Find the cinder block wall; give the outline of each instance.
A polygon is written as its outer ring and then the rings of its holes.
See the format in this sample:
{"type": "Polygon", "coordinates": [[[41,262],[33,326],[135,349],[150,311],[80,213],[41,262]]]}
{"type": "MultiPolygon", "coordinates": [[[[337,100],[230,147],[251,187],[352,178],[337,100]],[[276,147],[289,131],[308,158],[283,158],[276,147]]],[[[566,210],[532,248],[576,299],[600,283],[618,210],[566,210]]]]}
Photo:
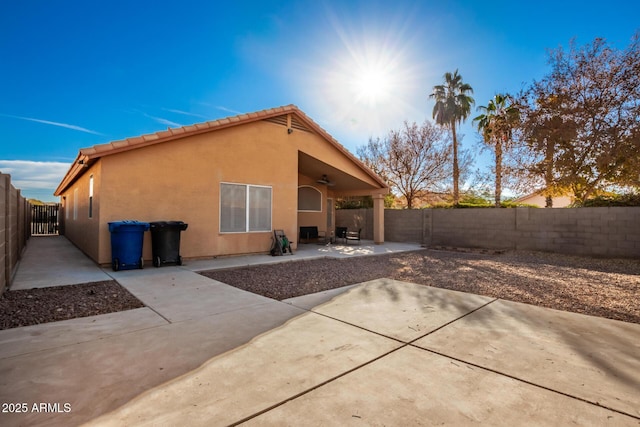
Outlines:
{"type": "Polygon", "coordinates": [[[515,225],[516,209],[433,209],[431,213],[433,217],[432,222],[430,246],[442,246],[475,247],[494,249],[503,249],[514,248],[517,240],[515,225]]]}
{"type": "MultiPolygon", "coordinates": [[[[346,210],[336,210],[336,218],[335,223],[336,227],[347,227],[351,231],[357,231],[358,229],[362,229],[361,236],[362,239],[373,240],[373,209],[350,209],[346,210]]],[[[387,212],[385,211],[385,217],[387,212]]]]}
{"type": "MultiPolygon", "coordinates": [[[[385,241],[422,243],[426,246],[448,246],[477,248],[533,250],[593,256],[640,258],[640,207],[613,207],[607,208],[545,209],[528,208],[506,209],[463,209],[385,210],[385,241]]],[[[371,210],[336,210],[336,224],[350,227],[356,223],[364,224],[364,239],[372,239],[372,221],[360,220],[372,216],[371,210]]]]}
{"type": "Polygon", "coordinates": [[[385,241],[387,236],[393,236],[393,240],[389,239],[390,241],[405,242],[423,243],[425,227],[424,210],[397,210],[387,209],[385,212],[385,241]]]}
{"type": "Polygon", "coordinates": [[[20,190],[15,189],[12,185],[10,175],[0,173],[0,295],[10,285],[18,262],[21,256],[27,240],[29,236],[29,209],[28,202],[21,195],[20,190]]]}
{"type": "Polygon", "coordinates": [[[515,209],[517,213],[516,222],[518,237],[516,244],[517,249],[539,250],[573,254],[598,256],[640,258],[640,207],[601,207],[599,208],[552,209],[515,209]]]}
{"type": "Polygon", "coordinates": [[[8,175],[0,174],[0,295],[9,283],[10,275],[8,274],[7,261],[7,243],[8,239],[7,226],[7,207],[8,189],[10,186],[10,178],[8,175]]]}

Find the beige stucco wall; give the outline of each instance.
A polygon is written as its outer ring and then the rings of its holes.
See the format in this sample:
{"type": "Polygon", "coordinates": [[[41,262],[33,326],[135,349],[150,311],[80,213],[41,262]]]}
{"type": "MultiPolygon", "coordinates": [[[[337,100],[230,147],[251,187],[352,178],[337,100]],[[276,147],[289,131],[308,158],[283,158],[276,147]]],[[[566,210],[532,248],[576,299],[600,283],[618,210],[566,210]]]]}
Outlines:
{"type": "MultiPolygon", "coordinates": [[[[258,122],[174,141],[104,157],[104,179],[100,263],[106,262],[111,258],[106,222],[124,219],[135,219],[143,221],[180,220],[190,225],[181,236],[181,255],[186,258],[213,256],[268,251],[271,245],[271,232],[241,233],[219,233],[219,206],[220,182],[272,186],[272,229],[285,229],[286,235],[295,236],[296,224],[297,182],[297,151],[286,147],[286,129],[268,123],[258,122]]],[[[144,255],[145,259],[151,259],[150,236],[147,232],[144,255]]]]}
{"type": "MultiPolygon", "coordinates": [[[[328,187],[315,183],[316,177],[308,177],[298,171],[298,150],[302,151],[375,187],[377,183],[338,149],[313,132],[297,131],[289,134],[286,127],[265,121],[257,121],[119,153],[103,156],[64,193],[67,204],[72,200],[74,188],[79,188],[79,220],[72,220],[73,207],[69,205],[70,213],[66,234],[78,246],[100,264],[110,264],[111,250],[108,222],[124,220],[154,221],[167,220],[180,220],[188,223],[188,229],[181,234],[181,255],[185,258],[193,258],[261,252],[268,252],[272,242],[272,232],[238,233],[221,233],[219,225],[220,183],[232,183],[268,186],[272,187],[272,229],[283,229],[294,245],[297,241],[299,225],[318,225],[320,230],[326,230],[326,199],[333,196],[328,187]],[[316,213],[297,212],[298,185],[311,184],[322,192],[324,211],[316,213]],[[94,174],[94,219],[87,220],[88,200],[88,181],[90,172],[94,174]],[[84,227],[89,227],[92,231],[85,234],[84,227]]],[[[146,232],[143,256],[146,260],[151,260],[151,235],[146,232]]]]}
{"type": "Polygon", "coordinates": [[[100,219],[100,185],[101,179],[102,163],[99,161],[86,170],[70,188],[62,194],[61,202],[63,206],[64,223],[65,225],[64,230],[65,236],[90,257],[95,260],[98,260],[99,254],[98,244],[101,224],[100,219]],[[92,175],[94,182],[92,218],[89,218],[89,182],[92,175]],[[74,209],[77,209],[77,216],[74,220],[74,209]],[[76,202],[74,194],[77,188],[77,200],[76,202]]]}
{"type": "Polygon", "coordinates": [[[326,185],[318,184],[315,179],[298,173],[298,178],[299,186],[307,185],[313,187],[321,192],[322,202],[322,209],[320,212],[300,211],[297,213],[298,223],[297,232],[299,232],[299,227],[306,226],[317,226],[319,231],[325,233],[332,231],[327,229],[327,209],[333,209],[333,207],[327,205],[327,197],[333,197],[332,193],[328,191],[328,187],[326,185]]]}
{"type": "MultiPolygon", "coordinates": [[[[539,194],[535,194],[530,196],[522,198],[517,201],[520,203],[529,204],[535,206],[541,207],[545,207],[546,203],[546,199],[545,196],[539,194]]],[[[572,202],[571,197],[567,196],[557,196],[552,198],[553,200],[553,208],[564,208],[569,206],[572,202]]]]}

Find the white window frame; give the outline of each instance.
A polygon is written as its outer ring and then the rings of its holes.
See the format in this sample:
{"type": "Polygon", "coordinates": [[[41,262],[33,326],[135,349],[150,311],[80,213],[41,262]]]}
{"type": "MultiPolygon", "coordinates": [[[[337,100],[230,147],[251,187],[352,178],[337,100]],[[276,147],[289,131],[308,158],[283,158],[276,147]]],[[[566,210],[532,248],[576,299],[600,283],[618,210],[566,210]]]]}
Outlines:
{"type": "Polygon", "coordinates": [[[299,196],[299,192],[300,188],[310,188],[318,192],[319,193],[320,205],[320,210],[304,210],[298,209],[298,212],[323,212],[323,197],[322,191],[315,187],[310,185],[300,185],[298,188],[298,198],[297,203],[299,208],[299,201],[300,203],[299,196]]]}
{"type": "Polygon", "coordinates": [[[89,178],[89,191],[88,212],[88,217],[89,219],[93,218],[93,202],[94,182],[94,176],[92,173],[89,178]]]}
{"type": "Polygon", "coordinates": [[[73,192],[73,220],[77,220],[78,218],[78,188],[75,188],[73,192]]]}
{"type": "Polygon", "coordinates": [[[272,225],[273,221],[273,186],[249,184],[230,182],[220,182],[219,193],[219,230],[220,234],[232,234],[255,233],[260,233],[271,232],[273,229],[272,225]],[[222,193],[223,195],[222,187],[224,185],[244,186],[245,188],[245,230],[243,231],[222,231],[222,193]],[[270,215],[269,230],[250,230],[250,215],[251,211],[250,198],[250,188],[268,188],[270,191],[270,203],[269,207],[270,215]]]}

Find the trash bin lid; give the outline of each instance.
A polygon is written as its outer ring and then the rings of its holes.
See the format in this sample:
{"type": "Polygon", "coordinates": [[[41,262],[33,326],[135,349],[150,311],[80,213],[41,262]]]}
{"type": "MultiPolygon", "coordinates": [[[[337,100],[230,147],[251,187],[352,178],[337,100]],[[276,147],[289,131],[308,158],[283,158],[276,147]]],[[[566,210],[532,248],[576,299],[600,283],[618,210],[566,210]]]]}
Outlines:
{"type": "Polygon", "coordinates": [[[124,220],[120,221],[108,222],[109,230],[110,232],[114,232],[123,227],[132,228],[139,228],[143,231],[148,230],[150,226],[149,223],[135,220],[124,220]]]}
{"type": "Polygon", "coordinates": [[[188,227],[188,224],[187,224],[182,221],[155,221],[150,223],[150,227],[153,229],[160,229],[164,228],[184,230],[188,227]]]}
{"type": "Polygon", "coordinates": [[[188,224],[187,224],[182,221],[171,221],[171,226],[172,226],[181,230],[186,230],[188,226],[188,224]]]}

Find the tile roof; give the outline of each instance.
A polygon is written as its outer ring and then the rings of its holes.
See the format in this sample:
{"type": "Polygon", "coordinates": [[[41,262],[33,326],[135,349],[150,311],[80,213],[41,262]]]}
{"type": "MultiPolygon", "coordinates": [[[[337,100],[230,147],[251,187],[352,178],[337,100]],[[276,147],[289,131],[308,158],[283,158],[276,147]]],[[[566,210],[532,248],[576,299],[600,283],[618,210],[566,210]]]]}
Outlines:
{"type": "Polygon", "coordinates": [[[78,156],[59,185],[54,194],[58,196],[77,178],[84,173],[87,165],[101,157],[132,150],[177,139],[252,122],[262,120],[284,114],[294,113],[310,128],[336,147],[344,154],[359,165],[380,184],[385,187],[387,186],[378,176],[365,166],[342,145],[326,131],[311,119],[294,104],[238,115],[176,128],[171,128],[153,133],[124,139],[80,149],[78,156]]]}

